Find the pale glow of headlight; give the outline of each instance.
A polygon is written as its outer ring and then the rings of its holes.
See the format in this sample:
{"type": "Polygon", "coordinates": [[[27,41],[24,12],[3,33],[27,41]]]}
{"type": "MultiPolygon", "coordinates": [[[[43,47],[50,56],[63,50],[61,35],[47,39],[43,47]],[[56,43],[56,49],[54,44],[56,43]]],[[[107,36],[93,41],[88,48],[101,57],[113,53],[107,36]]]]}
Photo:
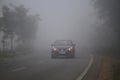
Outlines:
{"type": "Polygon", "coordinates": [[[56,49],[58,48],[53,48],[54,51],[58,50],[56,49]]]}
{"type": "Polygon", "coordinates": [[[72,49],[72,47],[68,48],[69,51],[73,50],[72,49]]]}

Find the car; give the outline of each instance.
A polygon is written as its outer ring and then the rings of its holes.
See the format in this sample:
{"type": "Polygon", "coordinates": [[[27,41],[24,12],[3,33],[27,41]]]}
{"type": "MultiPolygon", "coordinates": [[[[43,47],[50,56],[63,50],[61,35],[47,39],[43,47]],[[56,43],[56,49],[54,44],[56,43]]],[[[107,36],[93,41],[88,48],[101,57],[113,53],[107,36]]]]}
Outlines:
{"type": "Polygon", "coordinates": [[[54,58],[61,57],[65,57],[74,58],[75,56],[75,44],[73,44],[72,40],[57,40],[50,46],[52,47],[51,52],[51,57],[54,58]]]}

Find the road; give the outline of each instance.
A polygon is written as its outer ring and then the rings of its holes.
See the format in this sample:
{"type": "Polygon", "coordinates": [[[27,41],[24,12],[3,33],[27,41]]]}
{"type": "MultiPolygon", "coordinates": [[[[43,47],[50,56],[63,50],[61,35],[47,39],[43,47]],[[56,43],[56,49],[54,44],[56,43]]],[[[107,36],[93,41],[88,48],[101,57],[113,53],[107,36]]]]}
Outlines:
{"type": "Polygon", "coordinates": [[[90,59],[90,55],[89,53],[81,52],[76,52],[76,57],[74,59],[66,58],[51,59],[49,51],[37,51],[37,52],[29,54],[30,55],[23,55],[18,57],[12,58],[14,59],[9,59],[5,61],[0,61],[0,80],[76,80],[76,78],[80,76],[84,71],[87,66],[88,66],[90,59]]]}

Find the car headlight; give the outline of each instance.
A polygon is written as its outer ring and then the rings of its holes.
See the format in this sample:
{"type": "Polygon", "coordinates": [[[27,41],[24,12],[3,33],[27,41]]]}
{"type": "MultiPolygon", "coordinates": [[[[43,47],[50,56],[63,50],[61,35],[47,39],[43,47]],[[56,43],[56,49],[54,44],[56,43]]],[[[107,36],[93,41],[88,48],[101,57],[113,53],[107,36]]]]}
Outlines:
{"type": "Polygon", "coordinates": [[[57,48],[53,48],[53,51],[57,51],[57,48]]]}
{"type": "Polygon", "coordinates": [[[67,49],[69,50],[67,51],[70,51],[74,48],[71,47],[67,49]]]}

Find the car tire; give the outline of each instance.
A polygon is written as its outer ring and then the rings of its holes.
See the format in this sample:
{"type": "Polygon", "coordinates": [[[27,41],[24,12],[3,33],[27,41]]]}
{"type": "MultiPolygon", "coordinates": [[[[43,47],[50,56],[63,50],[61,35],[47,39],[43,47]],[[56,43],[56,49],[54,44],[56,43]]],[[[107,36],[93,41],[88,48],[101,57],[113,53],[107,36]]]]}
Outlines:
{"type": "Polygon", "coordinates": [[[52,54],[51,57],[52,58],[56,58],[56,56],[52,54]]]}
{"type": "Polygon", "coordinates": [[[72,57],[70,58],[75,58],[75,54],[74,54],[70,56],[72,57]]]}

